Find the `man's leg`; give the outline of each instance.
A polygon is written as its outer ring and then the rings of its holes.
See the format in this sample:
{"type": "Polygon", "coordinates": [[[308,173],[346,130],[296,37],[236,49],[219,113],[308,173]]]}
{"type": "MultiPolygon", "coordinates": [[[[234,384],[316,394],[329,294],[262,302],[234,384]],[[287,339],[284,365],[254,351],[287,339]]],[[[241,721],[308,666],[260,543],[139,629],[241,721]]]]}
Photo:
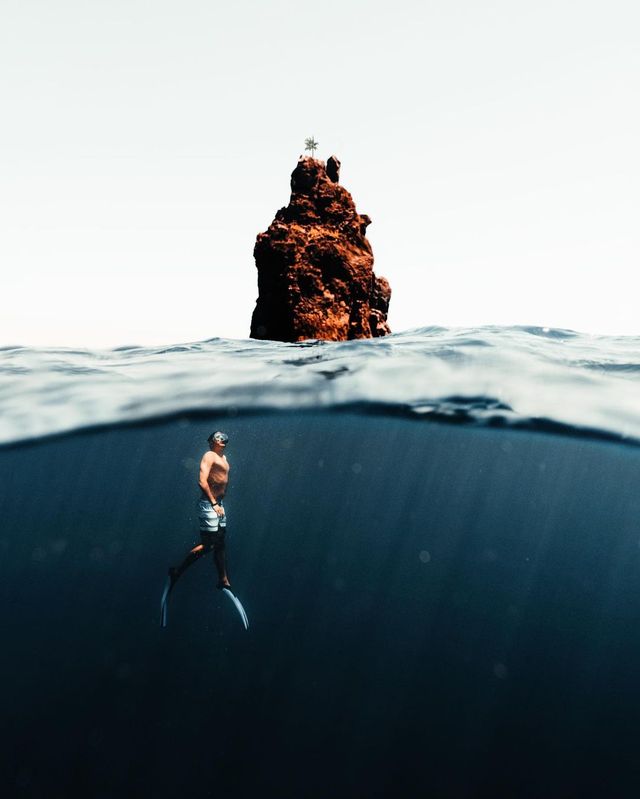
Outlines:
{"type": "Polygon", "coordinates": [[[202,542],[191,549],[179,567],[169,569],[169,576],[171,580],[169,591],[171,591],[177,581],[186,569],[194,563],[201,557],[209,552],[213,547],[213,543],[209,536],[201,535],[202,542]]]}
{"type": "Polygon", "coordinates": [[[195,546],[191,549],[182,563],[178,568],[169,568],[170,585],[169,591],[171,591],[176,582],[185,570],[201,557],[212,550],[220,527],[220,518],[209,501],[204,499],[200,499],[197,504],[197,509],[200,529],[201,543],[195,546]]]}
{"type": "Polygon", "coordinates": [[[218,575],[218,588],[230,587],[230,583],[226,571],[226,556],[225,535],[226,527],[220,527],[219,532],[214,535],[213,551],[214,553],[214,560],[218,575]]]}

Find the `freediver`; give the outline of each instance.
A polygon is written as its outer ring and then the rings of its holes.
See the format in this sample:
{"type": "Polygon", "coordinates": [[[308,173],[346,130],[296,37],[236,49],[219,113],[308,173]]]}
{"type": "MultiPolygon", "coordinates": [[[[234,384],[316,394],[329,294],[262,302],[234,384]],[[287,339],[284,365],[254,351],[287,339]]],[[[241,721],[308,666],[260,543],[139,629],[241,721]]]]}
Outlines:
{"type": "Polygon", "coordinates": [[[226,571],[225,548],[225,540],[227,521],[223,500],[228,484],[230,466],[224,453],[229,440],[228,434],[217,430],[208,437],[209,451],[204,454],[201,461],[198,482],[201,492],[201,496],[197,504],[201,543],[193,547],[188,553],[180,566],[169,568],[168,594],[185,570],[200,558],[212,551],[218,577],[217,587],[230,589],[230,582],[226,571]]]}
{"type": "Polygon", "coordinates": [[[190,550],[180,566],[176,568],[171,567],[161,600],[161,627],[167,627],[167,609],[169,596],[179,578],[189,566],[204,555],[212,552],[218,576],[217,588],[231,600],[241,618],[245,631],[250,627],[247,615],[242,604],[232,591],[226,570],[225,549],[225,540],[227,521],[223,501],[228,484],[230,466],[224,453],[229,440],[228,434],[217,430],[208,437],[209,451],[204,454],[200,463],[199,482],[201,496],[198,502],[198,514],[201,543],[196,545],[190,550]]]}

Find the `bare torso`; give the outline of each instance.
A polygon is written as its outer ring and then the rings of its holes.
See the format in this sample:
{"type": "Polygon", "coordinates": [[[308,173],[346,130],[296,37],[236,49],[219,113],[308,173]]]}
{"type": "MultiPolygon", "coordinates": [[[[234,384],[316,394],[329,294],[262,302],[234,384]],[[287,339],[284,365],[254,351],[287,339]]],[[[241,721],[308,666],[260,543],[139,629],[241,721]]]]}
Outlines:
{"type": "Polygon", "coordinates": [[[201,480],[200,485],[203,498],[211,499],[202,484],[203,478],[205,479],[212,496],[215,500],[224,498],[228,483],[230,467],[225,455],[220,455],[210,450],[203,456],[200,467],[201,480]]]}

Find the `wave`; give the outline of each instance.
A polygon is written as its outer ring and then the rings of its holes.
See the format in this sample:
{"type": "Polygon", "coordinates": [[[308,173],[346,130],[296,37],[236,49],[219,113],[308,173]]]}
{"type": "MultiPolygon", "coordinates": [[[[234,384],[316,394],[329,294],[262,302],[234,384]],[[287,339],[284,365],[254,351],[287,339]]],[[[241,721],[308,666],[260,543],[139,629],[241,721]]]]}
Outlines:
{"type": "Polygon", "coordinates": [[[380,339],[341,342],[309,341],[294,343],[220,339],[158,347],[125,346],[109,349],[0,347],[0,444],[9,444],[98,426],[137,423],[175,416],[208,413],[246,414],[254,412],[358,408],[366,412],[408,415],[417,418],[485,426],[534,429],[610,439],[636,444],[640,441],[640,398],[636,376],[640,369],[640,337],[592,336],[569,330],[521,326],[512,327],[446,328],[432,326],[403,332],[380,339]]]}

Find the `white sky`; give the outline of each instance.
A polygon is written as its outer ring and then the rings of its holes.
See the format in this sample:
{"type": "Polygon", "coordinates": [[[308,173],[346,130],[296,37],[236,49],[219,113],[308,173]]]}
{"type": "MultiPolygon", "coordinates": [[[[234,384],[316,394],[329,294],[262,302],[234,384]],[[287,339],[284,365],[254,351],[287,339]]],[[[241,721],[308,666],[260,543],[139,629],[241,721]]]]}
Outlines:
{"type": "Polygon", "coordinates": [[[252,252],[256,234],[268,227],[277,209],[288,202],[290,174],[309,134],[319,139],[321,159],[335,153],[342,161],[341,181],[353,195],[359,211],[370,215],[376,272],[389,278],[393,291],[389,322],[395,331],[427,325],[534,324],[606,333],[640,334],[638,306],[640,235],[640,5],[637,1],[401,0],[327,0],[319,4],[271,0],[0,0],[0,344],[103,346],[247,337],[258,286],[252,252]]]}

